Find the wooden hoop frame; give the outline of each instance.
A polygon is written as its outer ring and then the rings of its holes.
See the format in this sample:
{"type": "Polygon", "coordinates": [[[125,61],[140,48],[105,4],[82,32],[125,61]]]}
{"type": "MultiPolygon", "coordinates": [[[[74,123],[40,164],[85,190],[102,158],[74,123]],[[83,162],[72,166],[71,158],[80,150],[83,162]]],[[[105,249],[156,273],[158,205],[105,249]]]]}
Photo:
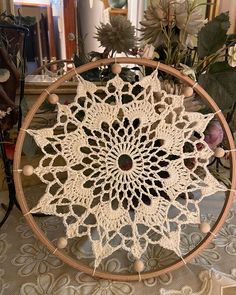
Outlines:
{"type": "MultiPolygon", "coordinates": [[[[70,257],[55,247],[54,243],[50,242],[34,220],[33,216],[28,213],[29,209],[24,194],[19,171],[21,168],[21,156],[23,143],[25,138],[26,130],[29,126],[35,114],[48,95],[46,91],[43,91],[27,115],[22,125],[22,127],[19,133],[16,145],[13,168],[14,174],[14,179],[18,202],[27,221],[37,237],[48,249],[64,262],[72,267],[90,275],[105,279],[123,281],[135,281],[140,280],[140,275],[136,274],[124,274],[110,273],[96,270],[95,275],[93,268],[81,263],[70,257]]],[[[195,90],[201,97],[211,108],[215,112],[218,119],[221,123],[227,137],[228,145],[230,150],[235,149],[234,141],[228,125],[222,113],[214,101],[201,86],[197,84],[191,79],[170,66],[146,59],[121,57],[114,59],[114,58],[95,61],[79,67],[74,70],[73,69],[48,87],[47,90],[49,93],[53,93],[61,84],[70,79],[77,74],[80,74],[84,72],[98,67],[115,63],[128,64],[135,64],[155,68],[158,66],[160,71],[163,71],[174,76],[184,82],[195,90]]],[[[180,259],[167,267],[160,270],[145,272],[141,273],[141,279],[146,279],[158,276],[172,271],[177,269],[183,265],[185,261],[188,262],[208,245],[214,237],[215,234],[219,231],[225,220],[232,204],[234,193],[233,191],[236,187],[236,153],[230,152],[231,172],[231,190],[227,194],[223,208],[216,222],[211,230],[201,242],[194,249],[184,256],[184,260],[180,259]]]]}

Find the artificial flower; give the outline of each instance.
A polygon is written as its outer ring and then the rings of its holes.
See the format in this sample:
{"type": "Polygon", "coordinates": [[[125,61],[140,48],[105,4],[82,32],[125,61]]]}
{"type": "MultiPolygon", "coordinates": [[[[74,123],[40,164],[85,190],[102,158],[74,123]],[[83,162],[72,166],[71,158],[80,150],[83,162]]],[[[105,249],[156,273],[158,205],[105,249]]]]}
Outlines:
{"type": "Polygon", "coordinates": [[[202,12],[200,8],[196,6],[193,6],[193,4],[187,0],[185,1],[180,3],[176,3],[175,8],[175,18],[176,26],[180,29],[181,33],[179,33],[187,36],[188,35],[196,35],[204,25],[205,24],[205,20],[202,14],[202,12]]]}
{"type": "Polygon", "coordinates": [[[135,46],[135,29],[132,25],[130,21],[123,16],[119,15],[120,16],[112,16],[110,19],[110,23],[102,24],[97,29],[96,39],[100,42],[102,48],[104,46],[106,53],[112,52],[123,53],[128,54],[135,46]]]}

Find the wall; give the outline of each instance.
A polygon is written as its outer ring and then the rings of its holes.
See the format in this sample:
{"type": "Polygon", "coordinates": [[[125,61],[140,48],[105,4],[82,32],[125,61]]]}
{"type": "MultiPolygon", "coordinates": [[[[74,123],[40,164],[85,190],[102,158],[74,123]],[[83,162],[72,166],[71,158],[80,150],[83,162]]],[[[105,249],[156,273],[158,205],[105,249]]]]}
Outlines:
{"type": "Polygon", "coordinates": [[[144,11],[146,8],[146,1],[140,0],[128,0],[128,17],[132,24],[136,29],[136,34],[139,40],[140,36],[141,38],[141,33],[139,30],[141,27],[140,22],[143,18],[144,11]]]}
{"type": "Polygon", "coordinates": [[[103,52],[103,49],[98,45],[100,44],[94,37],[96,33],[96,29],[100,24],[100,23],[104,21],[104,5],[102,1],[93,1],[93,5],[94,6],[90,7],[90,1],[86,0],[78,0],[79,29],[80,31],[81,36],[84,40],[84,44],[85,52],[87,53],[93,51],[103,52]]]}
{"type": "Polygon", "coordinates": [[[220,3],[220,13],[222,12],[229,11],[230,15],[230,19],[231,25],[229,32],[231,34],[236,33],[236,1],[234,0],[221,0],[220,3]]]}

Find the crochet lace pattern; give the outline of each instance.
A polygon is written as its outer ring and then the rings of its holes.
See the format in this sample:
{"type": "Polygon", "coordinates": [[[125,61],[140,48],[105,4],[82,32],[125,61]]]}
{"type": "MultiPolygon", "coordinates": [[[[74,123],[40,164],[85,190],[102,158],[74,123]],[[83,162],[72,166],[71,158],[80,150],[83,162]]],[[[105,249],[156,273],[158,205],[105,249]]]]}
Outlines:
{"type": "Polygon", "coordinates": [[[97,86],[78,75],[77,94],[73,102],[67,105],[57,104],[58,111],[56,124],[52,127],[39,130],[27,130],[43,152],[43,156],[34,172],[46,186],[46,192],[40,199],[35,207],[31,209],[31,213],[41,213],[60,216],[65,226],[67,238],[81,237],[87,235],[91,243],[95,259],[95,268],[105,258],[121,248],[129,252],[139,260],[149,244],[157,245],[173,251],[181,258],[180,246],[181,226],[188,224],[200,224],[199,204],[202,199],[222,189],[222,187],[206,168],[213,153],[204,140],[204,130],[214,115],[186,111],[183,104],[183,96],[167,94],[162,88],[156,71],[134,84],[124,81],[117,75],[104,86],[97,86]],[[192,192],[199,192],[193,197],[189,197],[192,192]]]}

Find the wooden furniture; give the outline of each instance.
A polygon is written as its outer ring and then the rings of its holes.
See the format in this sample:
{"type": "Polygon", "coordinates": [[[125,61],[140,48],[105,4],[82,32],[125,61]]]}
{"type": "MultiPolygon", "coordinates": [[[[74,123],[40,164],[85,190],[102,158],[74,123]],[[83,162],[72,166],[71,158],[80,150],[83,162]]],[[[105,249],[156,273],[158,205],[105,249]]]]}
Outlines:
{"type": "Polygon", "coordinates": [[[219,14],[220,2],[220,0],[207,0],[207,4],[208,4],[206,8],[206,17],[210,20],[211,20],[219,14]]]}
{"type": "Polygon", "coordinates": [[[65,39],[66,55],[67,59],[71,59],[76,52],[77,54],[77,48],[76,50],[77,42],[77,31],[76,26],[77,12],[75,2],[77,1],[73,1],[63,0],[63,4],[64,24],[65,39]]]}

